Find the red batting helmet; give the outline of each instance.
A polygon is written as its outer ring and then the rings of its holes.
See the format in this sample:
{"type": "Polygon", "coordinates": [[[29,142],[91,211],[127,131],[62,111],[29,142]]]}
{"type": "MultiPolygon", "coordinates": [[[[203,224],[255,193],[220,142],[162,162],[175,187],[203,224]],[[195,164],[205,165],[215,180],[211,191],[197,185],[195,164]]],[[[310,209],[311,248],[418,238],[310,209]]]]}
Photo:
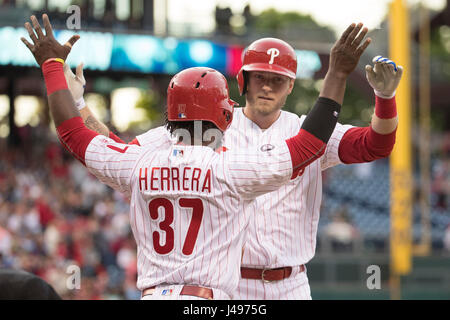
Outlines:
{"type": "Polygon", "coordinates": [[[288,77],[292,79],[296,79],[297,63],[297,57],[295,51],[289,44],[282,40],[274,38],[262,38],[251,43],[244,53],[243,61],[243,65],[237,75],[238,84],[240,93],[242,95],[246,93],[246,78],[245,71],[263,71],[277,73],[288,77]]]}
{"type": "Polygon", "coordinates": [[[168,117],[168,121],[187,121],[200,120],[209,121],[215,124],[221,131],[225,131],[231,123],[233,115],[233,107],[238,104],[230,99],[226,78],[219,72],[211,68],[201,67],[195,67],[183,70],[174,76],[170,81],[167,93],[168,117]]]}

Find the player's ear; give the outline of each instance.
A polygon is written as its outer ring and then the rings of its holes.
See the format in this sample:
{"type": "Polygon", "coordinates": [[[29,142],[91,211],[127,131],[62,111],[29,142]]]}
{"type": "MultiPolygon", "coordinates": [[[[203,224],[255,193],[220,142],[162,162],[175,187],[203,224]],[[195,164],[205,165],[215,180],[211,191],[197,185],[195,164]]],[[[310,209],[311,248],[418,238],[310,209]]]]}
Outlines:
{"type": "Polygon", "coordinates": [[[290,81],[289,85],[288,94],[292,94],[291,93],[294,87],[295,81],[294,79],[290,79],[289,81],[290,81]]]}

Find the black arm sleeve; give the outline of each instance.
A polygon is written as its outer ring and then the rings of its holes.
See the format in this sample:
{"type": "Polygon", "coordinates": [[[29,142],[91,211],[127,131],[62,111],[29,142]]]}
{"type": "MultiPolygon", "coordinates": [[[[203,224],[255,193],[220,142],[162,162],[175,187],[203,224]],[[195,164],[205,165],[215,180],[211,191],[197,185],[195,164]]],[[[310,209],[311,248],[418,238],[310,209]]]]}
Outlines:
{"type": "Polygon", "coordinates": [[[315,136],[327,144],[330,138],[333,131],[336,125],[339,113],[341,109],[341,105],[333,100],[323,97],[319,97],[316,102],[313,108],[311,109],[303,123],[302,128],[315,136]]]}

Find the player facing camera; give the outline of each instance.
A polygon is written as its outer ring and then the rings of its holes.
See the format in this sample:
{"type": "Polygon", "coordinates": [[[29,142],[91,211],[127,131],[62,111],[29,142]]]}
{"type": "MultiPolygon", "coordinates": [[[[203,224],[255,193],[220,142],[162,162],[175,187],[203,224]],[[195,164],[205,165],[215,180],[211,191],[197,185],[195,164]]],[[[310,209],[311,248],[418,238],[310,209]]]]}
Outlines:
{"type": "Polygon", "coordinates": [[[235,101],[231,100],[229,96],[228,85],[225,77],[219,72],[211,68],[199,67],[195,67],[181,71],[172,78],[169,84],[167,92],[167,102],[166,127],[177,142],[187,145],[201,145],[210,147],[216,149],[221,146],[223,134],[230,125],[233,117],[233,108],[238,105],[235,101]]]}

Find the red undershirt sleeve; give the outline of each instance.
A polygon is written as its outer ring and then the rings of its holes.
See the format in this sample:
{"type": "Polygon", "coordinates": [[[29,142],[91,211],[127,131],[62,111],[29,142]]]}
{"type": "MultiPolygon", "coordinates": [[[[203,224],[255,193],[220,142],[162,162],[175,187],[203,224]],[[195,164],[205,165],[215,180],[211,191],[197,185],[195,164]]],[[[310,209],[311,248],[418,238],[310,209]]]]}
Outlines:
{"type": "Polygon", "coordinates": [[[307,131],[303,129],[301,129],[298,135],[286,140],[287,145],[289,149],[291,156],[293,171],[291,178],[292,179],[296,178],[301,170],[320,157],[325,151],[326,145],[327,144],[307,131]]]}
{"type": "Polygon", "coordinates": [[[91,141],[99,134],[85,127],[84,123],[81,117],[75,117],[62,122],[57,128],[57,133],[60,140],[64,147],[78,160],[85,166],[85,156],[86,150],[91,141]]]}
{"type": "MultiPolygon", "coordinates": [[[[369,162],[378,159],[388,157],[394,147],[396,135],[396,129],[392,132],[388,134],[380,134],[374,131],[371,126],[367,127],[358,127],[350,129],[344,134],[340,142],[338,152],[340,160],[345,164],[369,162]]],[[[376,96],[375,101],[375,113],[378,118],[383,119],[391,119],[397,116],[396,101],[395,97],[387,99],[376,96]]]]}
{"type": "Polygon", "coordinates": [[[394,147],[396,135],[396,128],[391,134],[380,134],[376,132],[370,127],[356,127],[348,130],[341,139],[338,152],[340,160],[345,164],[369,162],[378,159],[388,157],[394,147]]]}

